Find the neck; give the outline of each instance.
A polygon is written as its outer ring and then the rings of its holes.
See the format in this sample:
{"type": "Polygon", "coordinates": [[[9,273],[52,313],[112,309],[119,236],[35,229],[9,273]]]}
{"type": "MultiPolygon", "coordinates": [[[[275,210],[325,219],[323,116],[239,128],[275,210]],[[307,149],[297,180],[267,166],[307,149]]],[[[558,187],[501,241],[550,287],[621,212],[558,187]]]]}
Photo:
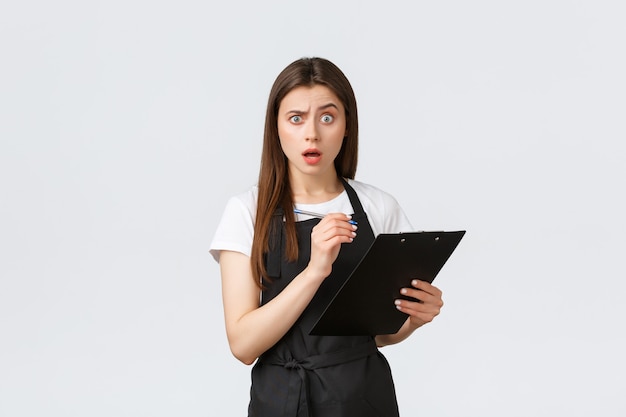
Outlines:
{"type": "Polygon", "coordinates": [[[334,170],[323,176],[315,175],[293,175],[290,172],[290,184],[294,202],[305,204],[314,204],[328,201],[337,196],[344,190],[343,185],[334,170]]]}

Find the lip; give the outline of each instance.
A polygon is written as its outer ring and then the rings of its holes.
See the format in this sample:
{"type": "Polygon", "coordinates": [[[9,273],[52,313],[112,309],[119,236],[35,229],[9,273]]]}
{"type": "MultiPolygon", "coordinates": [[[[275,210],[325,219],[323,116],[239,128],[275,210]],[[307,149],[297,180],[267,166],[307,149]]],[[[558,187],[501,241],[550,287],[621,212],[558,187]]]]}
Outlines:
{"type": "Polygon", "coordinates": [[[306,163],[310,165],[314,165],[320,162],[320,161],[322,157],[322,152],[315,148],[309,148],[302,153],[302,155],[306,163]]]}

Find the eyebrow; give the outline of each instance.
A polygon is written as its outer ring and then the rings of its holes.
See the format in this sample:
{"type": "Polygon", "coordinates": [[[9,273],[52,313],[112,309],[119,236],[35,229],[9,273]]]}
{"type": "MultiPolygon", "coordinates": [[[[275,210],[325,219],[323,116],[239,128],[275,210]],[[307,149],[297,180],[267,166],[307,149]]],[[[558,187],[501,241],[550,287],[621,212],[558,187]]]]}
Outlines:
{"type": "MultiPolygon", "coordinates": [[[[321,106],[316,109],[319,110],[325,110],[329,108],[334,108],[337,110],[339,110],[337,105],[331,102],[331,103],[326,104],[321,106]]],[[[290,110],[285,113],[286,114],[293,114],[291,113],[300,114],[306,114],[309,112],[307,111],[297,110],[293,109],[295,110],[290,110]]]]}

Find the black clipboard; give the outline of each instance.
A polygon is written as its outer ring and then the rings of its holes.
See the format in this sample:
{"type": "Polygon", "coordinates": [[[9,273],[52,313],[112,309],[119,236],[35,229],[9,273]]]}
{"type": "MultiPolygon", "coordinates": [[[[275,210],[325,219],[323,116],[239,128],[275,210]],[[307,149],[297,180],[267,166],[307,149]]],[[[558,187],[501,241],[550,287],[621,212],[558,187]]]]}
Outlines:
{"type": "Polygon", "coordinates": [[[465,231],[437,232],[418,232],[378,235],[364,256],[324,311],[310,331],[310,335],[373,335],[392,334],[398,331],[408,316],[397,309],[394,304],[396,298],[408,298],[400,296],[400,288],[409,287],[411,280],[417,278],[431,283],[454,251],[464,235],[465,231]]]}

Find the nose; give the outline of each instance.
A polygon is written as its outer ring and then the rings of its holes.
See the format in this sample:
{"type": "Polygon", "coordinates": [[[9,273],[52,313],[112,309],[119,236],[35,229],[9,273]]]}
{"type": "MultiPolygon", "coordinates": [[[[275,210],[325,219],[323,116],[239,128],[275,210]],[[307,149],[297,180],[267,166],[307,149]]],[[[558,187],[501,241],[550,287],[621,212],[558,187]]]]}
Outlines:
{"type": "Polygon", "coordinates": [[[306,126],[305,135],[305,140],[308,141],[318,141],[319,139],[318,128],[317,123],[314,122],[316,121],[309,120],[306,126]]]}

